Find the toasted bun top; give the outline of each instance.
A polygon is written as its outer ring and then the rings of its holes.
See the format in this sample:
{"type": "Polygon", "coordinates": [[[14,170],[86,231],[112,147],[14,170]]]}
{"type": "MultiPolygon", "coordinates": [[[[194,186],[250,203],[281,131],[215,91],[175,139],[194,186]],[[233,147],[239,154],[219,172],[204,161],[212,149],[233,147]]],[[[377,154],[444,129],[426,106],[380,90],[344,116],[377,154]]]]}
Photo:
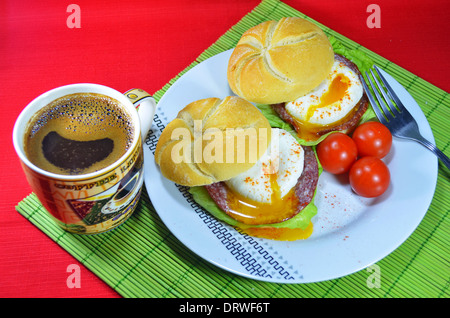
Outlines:
{"type": "Polygon", "coordinates": [[[229,84],[233,92],[248,101],[265,104],[275,104],[294,100],[310,91],[321,83],[331,71],[334,59],[333,49],[327,37],[319,27],[304,19],[295,17],[283,18],[279,21],[267,21],[249,29],[242,36],[233,52],[229,61],[227,75],[229,84]]]}
{"type": "Polygon", "coordinates": [[[179,112],[177,117],[166,126],[159,139],[155,152],[155,161],[160,167],[162,175],[175,183],[186,186],[195,186],[206,185],[230,179],[252,167],[267,150],[271,135],[271,128],[268,121],[257,108],[247,101],[239,97],[229,96],[222,100],[218,98],[210,98],[198,100],[191,103],[179,112]]]}

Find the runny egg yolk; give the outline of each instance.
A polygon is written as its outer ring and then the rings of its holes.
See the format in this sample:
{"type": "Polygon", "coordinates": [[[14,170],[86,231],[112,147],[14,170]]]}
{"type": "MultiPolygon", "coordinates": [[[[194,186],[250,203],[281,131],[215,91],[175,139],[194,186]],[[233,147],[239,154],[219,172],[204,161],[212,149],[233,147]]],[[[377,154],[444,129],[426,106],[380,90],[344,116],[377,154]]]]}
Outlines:
{"type": "MultiPolygon", "coordinates": [[[[229,210],[226,213],[238,221],[245,224],[252,225],[269,224],[282,222],[297,214],[298,200],[294,192],[295,187],[289,191],[284,197],[281,197],[280,189],[277,182],[277,173],[269,174],[268,188],[270,186],[272,190],[271,199],[271,203],[262,203],[248,198],[228,188],[227,197],[229,210]]],[[[247,182],[252,182],[251,180],[247,180],[247,182]]]]}
{"type": "Polygon", "coordinates": [[[326,107],[344,98],[349,85],[349,79],[342,74],[338,74],[333,80],[328,91],[327,91],[321,96],[319,104],[309,107],[306,118],[306,121],[310,121],[309,120],[317,109],[326,107]]]}
{"type": "Polygon", "coordinates": [[[343,74],[337,74],[332,81],[328,89],[320,98],[317,104],[310,106],[306,114],[305,120],[300,120],[292,116],[298,129],[297,130],[298,135],[301,139],[309,141],[310,140],[314,140],[318,138],[317,132],[318,132],[328,127],[337,126],[345,122],[352,117],[356,109],[354,108],[344,117],[338,121],[334,122],[331,124],[325,125],[310,123],[309,121],[316,111],[323,108],[326,110],[326,108],[344,99],[350,85],[350,80],[343,74]]]}

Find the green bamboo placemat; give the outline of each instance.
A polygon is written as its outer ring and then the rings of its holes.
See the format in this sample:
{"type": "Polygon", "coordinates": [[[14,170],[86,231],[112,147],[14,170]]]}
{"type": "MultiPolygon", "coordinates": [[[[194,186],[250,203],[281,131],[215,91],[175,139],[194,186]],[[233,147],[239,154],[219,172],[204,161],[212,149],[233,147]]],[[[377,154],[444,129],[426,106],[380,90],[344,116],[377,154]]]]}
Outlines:
{"type": "MultiPolygon", "coordinates": [[[[189,250],[172,235],[158,217],[144,189],[138,208],[129,220],[114,231],[92,236],[73,235],[63,231],[51,221],[33,193],[17,204],[16,210],[124,297],[191,297],[212,298],[235,297],[287,298],[294,297],[440,297],[445,298],[449,297],[450,251],[448,239],[450,232],[449,205],[449,173],[440,163],[436,192],[426,216],[412,235],[399,248],[377,263],[381,271],[381,286],[370,288],[370,271],[363,270],[348,276],[328,281],[306,284],[285,284],[269,283],[244,278],[225,271],[202,259],[189,250]]],[[[422,108],[431,126],[438,147],[448,155],[449,138],[442,121],[449,122],[449,94],[313,20],[328,34],[332,35],[350,49],[357,48],[365,52],[380,66],[397,78],[412,94],[422,108]]],[[[262,2],[220,38],[188,67],[155,94],[157,102],[175,81],[189,69],[208,58],[235,46],[242,33],[249,28],[266,20],[277,20],[286,16],[299,16],[312,20],[284,3],[274,0],[267,0],[262,2]]]]}

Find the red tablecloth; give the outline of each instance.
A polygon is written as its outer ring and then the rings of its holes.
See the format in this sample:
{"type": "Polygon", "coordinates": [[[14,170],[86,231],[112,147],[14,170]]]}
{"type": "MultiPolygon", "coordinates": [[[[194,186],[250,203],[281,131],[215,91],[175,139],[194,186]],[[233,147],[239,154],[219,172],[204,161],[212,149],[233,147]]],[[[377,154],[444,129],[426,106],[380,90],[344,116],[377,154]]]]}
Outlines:
{"type": "MultiPolygon", "coordinates": [[[[0,74],[1,82],[0,131],[5,148],[0,153],[1,168],[0,233],[0,297],[121,297],[117,293],[88,270],[15,211],[15,205],[31,192],[20,166],[12,145],[12,128],[19,113],[33,98],[54,87],[77,82],[92,82],[106,85],[123,92],[136,86],[152,93],[158,90],[181,71],[247,13],[259,4],[259,0],[183,1],[175,0],[153,1],[75,1],[81,10],[80,28],[69,28],[67,24],[69,1],[29,1],[5,0],[0,3],[0,74]],[[81,288],[68,289],[66,282],[69,275],[66,271],[70,264],[81,265],[81,288]]],[[[418,0],[376,1],[381,11],[381,28],[369,28],[366,21],[369,15],[367,8],[373,1],[348,0],[344,1],[324,0],[316,1],[286,0],[284,2],[321,23],[342,34],[448,92],[450,88],[448,79],[450,46],[449,35],[450,6],[447,0],[418,0]]]]}

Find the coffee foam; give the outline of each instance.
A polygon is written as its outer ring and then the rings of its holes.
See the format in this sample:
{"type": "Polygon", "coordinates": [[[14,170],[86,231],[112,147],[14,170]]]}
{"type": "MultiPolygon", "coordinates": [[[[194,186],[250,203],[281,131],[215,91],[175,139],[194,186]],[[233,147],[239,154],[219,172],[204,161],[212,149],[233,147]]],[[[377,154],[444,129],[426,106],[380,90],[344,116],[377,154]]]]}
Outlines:
{"type": "Polygon", "coordinates": [[[79,93],[77,94],[67,95],[52,102],[35,115],[36,120],[29,131],[32,138],[41,129],[53,121],[58,119],[59,125],[65,124],[65,129],[69,131],[70,135],[73,139],[86,140],[83,135],[95,135],[106,131],[108,127],[112,127],[126,131],[131,141],[133,133],[133,128],[131,116],[121,109],[119,102],[109,97],[103,95],[91,93],[79,93]]]}
{"type": "Polygon", "coordinates": [[[90,141],[98,139],[109,138],[115,142],[115,150],[108,160],[97,165],[81,173],[86,173],[95,171],[105,167],[112,163],[127,151],[133,142],[134,127],[132,121],[131,115],[126,112],[120,102],[114,99],[104,95],[91,93],[78,93],[67,95],[55,100],[36,113],[30,121],[24,139],[26,156],[35,164],[46,170],[57,173],[70,174],[74,173],[61,170],[51,166],[50,162],[44,162],[45,160],[41,150],[42,141],[48,133],[55,131],[64,138],[76,141],[90,141]]]}

